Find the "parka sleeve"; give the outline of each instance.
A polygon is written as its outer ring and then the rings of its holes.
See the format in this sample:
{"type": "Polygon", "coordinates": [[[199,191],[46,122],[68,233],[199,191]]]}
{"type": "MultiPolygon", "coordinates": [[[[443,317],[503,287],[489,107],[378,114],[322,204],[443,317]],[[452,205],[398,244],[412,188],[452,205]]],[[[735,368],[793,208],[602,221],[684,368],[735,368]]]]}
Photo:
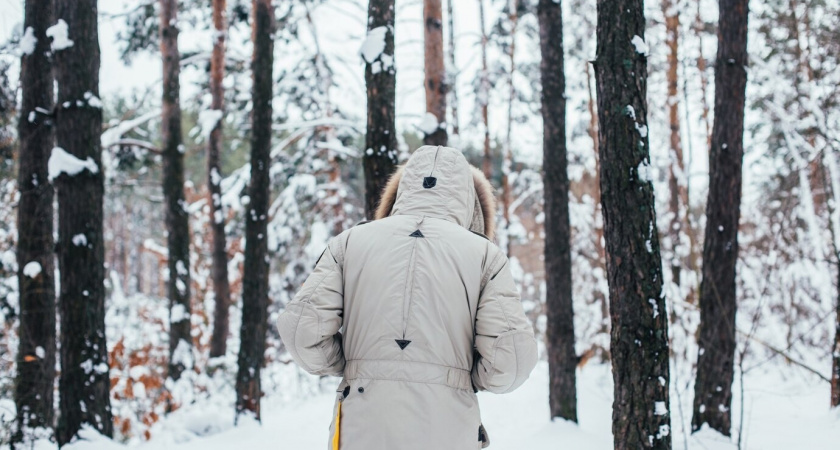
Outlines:
{"type": "Polygon", "coordinates": [[[498,249],[485,274],[486,280],[480,296],[475,323],[475,344],[477,353],[471,373],[473,383],[477,389],[498,393],[506,393],[515,390],[526,381],[537,362],[537,347],[533,329],[523,310],[510,268],[510,262],[498,249]]]}
{"type": "Polygon", "coordinates": [[[331,241],[317,263],[315,268],[293,300],[287,304],[285,310],[279,317],[277,325],[282,341],[296,363],[307,372],[316,375],[342,376],[345,365],[341,335],[339,331],[343,322],[343,238],[339,236],[331,241]]]}

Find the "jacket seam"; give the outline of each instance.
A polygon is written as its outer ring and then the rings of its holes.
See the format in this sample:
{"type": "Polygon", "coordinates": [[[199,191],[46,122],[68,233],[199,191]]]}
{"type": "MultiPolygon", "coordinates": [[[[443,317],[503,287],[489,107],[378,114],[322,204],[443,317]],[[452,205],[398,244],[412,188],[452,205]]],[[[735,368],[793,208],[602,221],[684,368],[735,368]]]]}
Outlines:
{"type": "Polygon", "coordinates": [[[469,372],[470,369],[461,368],[447,365],[429,362],[422,361],[408,360],[401,360],[379,359],[354,359],[350,360],[346,360],[347,363],[354,361],[382,362],[397,363],[412,363],[427,364],[436,366],[446,368],[464,371],[469,372]]]}

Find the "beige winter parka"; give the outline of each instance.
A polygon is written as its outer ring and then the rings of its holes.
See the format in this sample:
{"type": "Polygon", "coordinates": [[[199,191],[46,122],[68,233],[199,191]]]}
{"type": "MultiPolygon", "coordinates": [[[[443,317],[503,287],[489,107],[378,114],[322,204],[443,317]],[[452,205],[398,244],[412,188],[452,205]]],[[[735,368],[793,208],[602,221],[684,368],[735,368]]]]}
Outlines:
{"type": "Polygon", "coordinates": [[[424,146],[416,151],[405,166],[392,177],[384,192],[376,220],[348,230],[333,238],[303,287],[280,316],[278,326],[282,340],[296,362],[310,374],[344,376],[337,393],[328,449],[337,450],[461,450],[482,448],[490,442],[482,426],[475,390],[506,394],[525,382],[537,361],[537,348],[532,328],[523,311],[506,255],[485,236],[493,236],[495,205],[491,187],[479,170],[470,166],[458,150],[446,147],[424,146]]]}

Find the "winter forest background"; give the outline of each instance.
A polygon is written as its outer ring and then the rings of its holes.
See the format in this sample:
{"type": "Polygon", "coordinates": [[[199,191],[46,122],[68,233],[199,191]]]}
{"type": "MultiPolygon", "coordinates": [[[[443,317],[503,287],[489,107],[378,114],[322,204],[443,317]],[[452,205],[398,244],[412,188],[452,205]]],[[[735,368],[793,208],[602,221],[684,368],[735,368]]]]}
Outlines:
{"type": "MultiPolygon", "coordinates": [[[[668,423],[636,443],[615,441],[616,448],[836,448],[840,443],[839,290],[840,244],[840,0],[773,0],[749,2],[743,166],[711,166],[720,7],[747,4],[739,0],[614,0],[644,14],[644,32],[628,46],[647,67],[647,108],[629,109],[649,158],[618,171],[623,161],[600,160],[598,105],[595,68],[598,19],[596,1],[561,1],[567,167],[574,350],[570,355],[574,418],[548,395],[558,376],[545,338],[552,320],[572,320],[552,314],[552,297],[546,295],[544,186],[542,94],[551,95],[541,75],[541,14],[558,3],[547,0],[398,0],[387,26],[388,0],[111,0],[98,2],[99,79],[91,74],[94,0],[41,2],[24,1],[0,0],[0,445],[16,441],[21,448],[53,448],[56,440],[82,450],[123,447],[180,448],[250,445],[256,448],[311,448],[324,444],[336,380],[309,376],[292,363],[274,328],[275,319],[311,270],[329,238],[367,218],[372,186],[425,141],[457,147],[497,185],[501,207],[498,244],[509,253],[526,311],[534,323],[544,360],[521,391],[503,397],[481,396],[484,420],[495,448],[610,448],[613,390],[611,338],[607,250],[600,196],[604,175],[650,181],[656,214],[647,236],[636,236],[659,265],[662,296],[649,298],[654,329],[667,332],[665,402],[650,401],[641,416],[668,423]],[[730,179],[733,171],[743,175],[737,238],[736,315],[730,378],[705,382],[732,397],[715,407],[730,426],[692,427],[707,408],[694,400],[698,368],[701,282],[706,231],[710,179],[730,179]],[[97,399],[62,403],[59,381],[68,371],[61,359],[68,345],[80,346],[76,381],[97,399]],[[370,127],[366,80],[387,98],[388,76],[396,78],[395,102],[370,127]],[[57,300],[59,293],[97,277],[105,286],[78,309],[57,300]],[[22,180],[31,173],[46,196],[22,227],[22,180]],[[47,316],[38,333],[53,325],[52,346],[21,338],[21,320],[47,316]],[[54,290],[36,290],[37,308],[23,312],[23,288],[53,270],[54,290]],[[41,52],[40,80],[27,92],[20,61],[41,52]],[[424,35],[424,7],[442,11],[437,41],[424,35]],[[20,252],[43,250],[46,235],[56,262],[22,263],[20,252]],[[52,135],[102,157],[57,149],[52,135]],[[55,125],[55,131],[34,135],[21,123],[55,125]],[[55,392],[52,401],[23,397],[40,389],[55,392]],[[72,85],[79,95],[62,98],[61,84],[72,85]],[[91,112],[101,110],[102,127],[90,126],[91,112]],[[66,194],[78,180],[81,187],[75,202],[66,194]],[[72,119],[62,120],[62,110],[82,111],[72,119]],[[428,77],[448,89],[429,90],[428,77]],[[105,266],[95,267],[97,245],[105,266]],[[41,367],[22,375],[21,364],[41,367]],[[54,378],[37,378],[52,366],[54,378]],[[71,223],[87,232],[70,234],[71,223]],[[65,279],[73,269],[85,275],[65,279]]],[[[737,211],[738,205],[720,203],[719,210],[737,211]]]]}

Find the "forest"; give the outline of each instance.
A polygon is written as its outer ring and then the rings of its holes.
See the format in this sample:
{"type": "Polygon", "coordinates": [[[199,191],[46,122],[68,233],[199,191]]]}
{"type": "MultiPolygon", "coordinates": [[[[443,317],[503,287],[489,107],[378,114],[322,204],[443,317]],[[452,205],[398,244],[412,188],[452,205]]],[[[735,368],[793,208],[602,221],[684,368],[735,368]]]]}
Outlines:
{"type": "Polygon", "coordinates": [[[293,361],[275,325],[333,237],[374,216],[383,188],[394,171],[422,145],[454,146],[493,183],[498,207],[496,243],[508,257],[524,310],[537,335],[539,364],[522,388],[506,396],[478,392],[483,422],[494,449],[838,449],[840,441],[840,0],[0,0],[0,382],[0,446],[15,449],[121,450],[126,449],[316,448],[324,445],[339,378],[309,375],[293,361]]]}

